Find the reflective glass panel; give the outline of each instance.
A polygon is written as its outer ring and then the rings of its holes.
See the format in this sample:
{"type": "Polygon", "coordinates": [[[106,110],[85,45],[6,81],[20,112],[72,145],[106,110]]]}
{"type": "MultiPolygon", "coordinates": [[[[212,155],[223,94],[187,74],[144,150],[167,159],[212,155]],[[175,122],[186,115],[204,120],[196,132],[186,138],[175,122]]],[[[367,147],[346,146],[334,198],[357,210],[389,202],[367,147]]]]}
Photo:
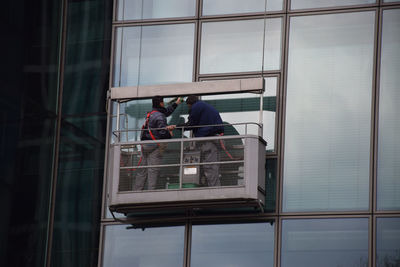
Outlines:
{"type": "Polygon", "coordinates": [[[239,0],[203,0],[203,9],[202,13],[204,16],[209,15],[232,14],[241,13],[264,12],[266,7],[266,11],[273,11],[282,10],[283,6],[283,0],[245,0],[247,1],[239,0]],[[267,7],[265,6],[267,3],[267,7]]]}
{"type": "Polygon", "coordinates": [[[261,71],[264,65],[264,70],[275,70],[280,68],[281,46],[281,18],[274,18],[272,19],[267,19],[265,25],[265,45],[263,41],[264,35],[264,20],[260,19],[222,22],[207,22],[202,24],[201,56],[200,57],[200,74],[217,73],[238,72],[261,71]],[[265,48],[264,63],[263,63],[263,44],[265,48]]]}
{"type": "Polygon", "coordinates": [[[312,219],[282,220],[282,238],[281,267],[311,267],[315,266],[334,267],[351,267],[355,266],[364,267],[368,267],[368,219],[364,218],[359,218],[355,219],[312,219]]]}
{"type": "Polygon", "coordinates": [[[116,44],[115,48],[116,56],[114,62],[114,86],[130,86],[167,83],[192,82],[194,39],[194,23],[189,24],[163,25],[129,27],[119,28],[116,32],[116,44]]]}
{"type": "Polygon", "coordinates": [[[148,19],[161,18],[182,17],[195,16],[196,8],[196,0],[145,0],[147,1],[139,0],[120,0],[116,3],[118,4],[118,9],[117,20],[133,20],[148,19]]]}
{"type": "Polygon", "coordinates": [[[316,8],[331,7],[342,6],[359,5],[376,3],[376,0],[291,0],[291,9],[301,9],[316,8]]]}
{"type": "Polygon", "coordinates": [[[233,266],[250,266],[254,267],[263,266],[273,266],[274,238],[274,223],[251,223],[249,224],[199,225],[192,226],[191,267],[201,267],[206,266],[210,267],[233,266]]]}
{"type": "Polygon", "coordinates": [[[105,227],[104,247],[103,256],[103,267],[112,267],[116,266],[121,267],[136,266],[134,267],[153,266],[174,267],[183,265],[184,241],[184,226],[156,228],[136,229],[129,225],[111,225],[105,227]]]}
{"type": "Polygon", "coordinates": [[[383,10],[383,27],[382,38],[381,61],[380,83],[379,110],[378,150],[377,187],[377,207],[381,210],[400,210],[400,144],[399,140],[400,132],[400,119],[399,121],[400,108],[399,104],[400,100],[400,92],[399,88],[400,80],[400,9],[383,10]]]}
{"type": "Polygon", "coordinates": [[[383,2],[385,3],[392,2],[400,2],[400,0],[384,0],[383,2]]]}
{"type": "Polygon", "coordinates": [[[400,218],[377,218],[376,231],[376,266],[380,267],[399,266],[400,262],[400,218]]]}
{"type": "Polygon", "coordinates": [[[283,211],[367,210],[369,206],[369,169],[370,147],[371,102],[374,44],[375,12],[354,13],[291,17],[289,48],[287,90],[284,163],[283,211]]]}

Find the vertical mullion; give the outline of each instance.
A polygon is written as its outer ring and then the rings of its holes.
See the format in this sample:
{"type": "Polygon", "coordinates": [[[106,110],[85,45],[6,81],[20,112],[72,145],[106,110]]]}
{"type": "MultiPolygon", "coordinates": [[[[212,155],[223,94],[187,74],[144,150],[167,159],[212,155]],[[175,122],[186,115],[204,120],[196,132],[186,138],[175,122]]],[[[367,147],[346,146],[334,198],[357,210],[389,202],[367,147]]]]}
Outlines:
{"type": "Polygon", "coordinates": [[[191,221],[187,221],[187,222],[185,225],[184,250],[184,256],[183,267],[190,267],[191,255],[192,234],[192,225],[191,221]]]}
{"type": "Polygon", "coordinates": [[[54,156],[52,178],[50,192],[49,215],[48,219],[47,232],[45,263],[45,266],[50,267],[51,265],[52,247],[53,243],[54,225],[55,210],[56,200],[56,194],[58,175],[59,152],[62,115],[62,100],[64,80],[64,69],[66,53],[67,25],[67,14],[68,0],[62,0],[61,11],[61,30],[59,58],[58,88],[57,111],[56,132],[55,137],[54,156]]]}

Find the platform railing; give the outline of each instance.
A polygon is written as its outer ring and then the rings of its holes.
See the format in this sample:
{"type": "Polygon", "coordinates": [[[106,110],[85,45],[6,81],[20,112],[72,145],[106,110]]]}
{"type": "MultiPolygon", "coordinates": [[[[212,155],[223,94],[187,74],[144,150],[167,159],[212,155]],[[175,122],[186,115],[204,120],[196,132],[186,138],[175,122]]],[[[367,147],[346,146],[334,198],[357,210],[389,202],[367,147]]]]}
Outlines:
{"type": "MultiPolygon", "coordinates": [[[[121,141],[111,144],[111,165],[109,169],[112,178],[111,205],[158,202],[173,201],[188,201],[242,198],[253,198],[257,199],[258,191],[264,191],[264,183],[265,141],[257,134],[247,134],[248,124],[259,126],[255,123],[246,123],[244,134],[240,135],[223,135],[208,137],[189,138],[181,134],[179,138],[139,141],[121,141]],[[154,193],[150,197],[143,194],[154,193]],[[175,194],[170,192],[179,192],[175,194]]],[[[142,130],[141,129],[115,131],[114,134],[118,137],[121,132],[142,130]]],[[[178,128],[178,132],[183,132],[184,128],[178,128]]],[[[232,126],[240,124],[228,124],[232,126]]]]}

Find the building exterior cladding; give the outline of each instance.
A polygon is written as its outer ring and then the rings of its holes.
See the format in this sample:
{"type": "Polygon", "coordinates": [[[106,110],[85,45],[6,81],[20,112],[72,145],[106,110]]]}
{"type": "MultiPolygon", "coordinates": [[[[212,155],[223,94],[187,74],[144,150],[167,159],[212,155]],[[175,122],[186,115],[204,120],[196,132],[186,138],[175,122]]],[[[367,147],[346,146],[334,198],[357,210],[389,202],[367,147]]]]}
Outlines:
{"type": "MultiPolygon", "coordinates": [[[[44,0],[39,3],[21,0],[4,3],[3,15],[5,53],[3,87],[0,97],[1,197],[3,204],[0,238],[0,266],[400,266],[400,173],[400,109],[397,104],[400,100],[400,1],[368,0],[288,0],[168,0],[163,1],[133,0],[44,0]],[[169,223],[159,221],[150,227],[138,229],[113,218],[107,208],[107,181],[104,177],[107,131],[106,92],[112,87],[161,84],[255,77],[264,77],[266,86],[263,104],[264,137],[268,143],[266,154],[266,207],[263,213],[196,216],[183,216],[169,223]]],[[[239,96],[216,95],[203,98],[219,110],[224,121],[231,123],[246,122],[260,111],[250,95],[243,94],[239,96]]],[[[132,128],[141,124],[140,119],[150,107],[148,99],[126,102],[122,109],[130,118],[132,128]]]]}

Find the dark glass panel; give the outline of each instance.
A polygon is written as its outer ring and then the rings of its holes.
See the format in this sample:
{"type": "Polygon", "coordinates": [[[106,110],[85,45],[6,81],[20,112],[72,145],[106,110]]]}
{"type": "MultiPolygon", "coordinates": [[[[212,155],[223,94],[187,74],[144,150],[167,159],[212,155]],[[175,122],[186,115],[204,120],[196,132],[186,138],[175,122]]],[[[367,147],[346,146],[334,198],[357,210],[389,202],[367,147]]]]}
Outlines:
{"type": "Polygon", "coordinates": [[[0,189],[1,202],[4,207],[0,222],[1,255],[0,260],[0,266],[43,266],[45,259],[48,213],[49,207],[49,196],[53,166],[53,158],[55,127],[55,119],[49,118],[30,118],[30,120],[24,120],[2,124],[8,131],[0,131],[1,162],[0,189]]]}
{"type": "Polygon", "coordinates": [[[58,87],[59,41],[60,35],[59,31],[61,18],[61,1],[55,0],[32,1],[20,0],[18,1],[3,1],[0,9],[2,54],[1,61],[0,124],[0,201],[2,208],[0,223],[0,266],[44,266],[45,262],[50,189],[53,169],[54,146],[58,87]]]}
{"type": "Polygon", "coordinates": [[[111,20],[112,2],[104,0],[94,1],[84,0],[86,1],[70,1],[68,5],[67,32],[65,67],[63,95],[63,115],[72,114],[105,112],[106,92],[108,88],[110,56],[111,32],[111,20]]]}
{"type": "Polygon", "coordinates": [[[266,184],[265,188],[266,192],[265,203],[265,211],[268,212],[274,212],[276,209],[276,192],[277,170],[277,160],[275,159],[267,159],[266,162],[266,184]]]}
{"type": "Polygon", "coordinates": [[[68,118],[62,121],[61,132],[56,200],[54,232],[52,254],[52,266],[96,266],[97,262],[99,227],[102,200],[101,199],[104,167],[106,115],[68,118]]]}

